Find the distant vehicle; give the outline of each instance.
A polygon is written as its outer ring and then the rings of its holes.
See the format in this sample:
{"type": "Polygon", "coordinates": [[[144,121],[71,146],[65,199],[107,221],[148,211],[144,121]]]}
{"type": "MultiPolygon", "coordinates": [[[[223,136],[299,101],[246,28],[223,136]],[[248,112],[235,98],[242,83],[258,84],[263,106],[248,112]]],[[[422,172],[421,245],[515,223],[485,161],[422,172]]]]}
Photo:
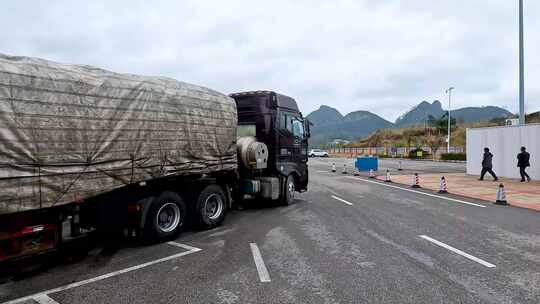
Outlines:
{"type": "Polygon", "coordinates": [[[513,119],[506,119],[505,124],[507,126],[512,126],[519,125],[519,119],[511,118],[513,119]]]}
{"type": "Polygon", "coordinates": [[[329,157],[328,152],[320,149],[313,149],[308,153],[309,157],[329,157]]]}

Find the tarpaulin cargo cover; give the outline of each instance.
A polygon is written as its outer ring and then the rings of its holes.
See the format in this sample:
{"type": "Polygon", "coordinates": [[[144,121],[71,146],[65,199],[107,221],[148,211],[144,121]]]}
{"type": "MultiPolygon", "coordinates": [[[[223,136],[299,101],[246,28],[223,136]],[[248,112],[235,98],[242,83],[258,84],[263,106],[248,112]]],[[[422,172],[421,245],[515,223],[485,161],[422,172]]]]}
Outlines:
{"type": "Polygon", "coordinates": [[[86,198],[130,184],[165,176],[195,173],[209,173],[222,170],[234,170],[237,166],[235,141],[237,117],[235,101],[227,96],[209,89],[162,77],[149,77],[115,73],[89,66],[61,64],[36,58],[4,56],[0,53],[0,214],[57,206],[86,198]]]}

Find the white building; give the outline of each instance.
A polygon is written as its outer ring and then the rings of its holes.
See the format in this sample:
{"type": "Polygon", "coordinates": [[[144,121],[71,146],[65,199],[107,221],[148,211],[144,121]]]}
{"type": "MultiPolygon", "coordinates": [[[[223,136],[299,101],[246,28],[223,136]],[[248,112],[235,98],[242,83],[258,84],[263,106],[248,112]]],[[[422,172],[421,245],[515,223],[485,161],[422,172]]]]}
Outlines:
{"type": "Polygon", "coordinates": [[[517,167],[517,156],[522,146],[526,147],[531,156],[530,160],[531,166],[526,170],[532,179],[540,180],[540,124],[530,124],[523,126],[510,126],[467,129],[467,145],[466,149],[467,155],[467,174],[480,175],[484,147],[488,147],[493,155],[493,169],[497,175],[503,177],[516,178],[520,178],[519,171],[517,167]]]}

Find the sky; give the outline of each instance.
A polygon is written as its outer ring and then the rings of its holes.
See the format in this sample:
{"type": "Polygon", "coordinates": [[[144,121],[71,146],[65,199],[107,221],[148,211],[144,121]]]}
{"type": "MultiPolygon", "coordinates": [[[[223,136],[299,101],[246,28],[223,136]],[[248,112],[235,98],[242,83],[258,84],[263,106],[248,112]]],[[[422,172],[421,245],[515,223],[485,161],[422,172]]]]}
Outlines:
{"type": "MultiPolygon", "coordinates": [[[[446,109],[448,101],[445,89],[453,85],[452,107],[498,105],[512,112],[518,112],[518,0],[333,0],[213,1],[195,0],[159,1],[42,1],[19,0],[2,2],[0,13],[0,54],[31,56],[62,62],[94,65],[118,72],[165,76],[214,89],[227,94],[246,90],[273,90],[294,97],[305,115],[325,104],[334,107],[344,114],[358,110],[371,111],[391,121],[423,100],[440,100],[446,109]]],[[[525,0],[525,58],[526,112],[540,111],[540,1],[525,0]]]]}

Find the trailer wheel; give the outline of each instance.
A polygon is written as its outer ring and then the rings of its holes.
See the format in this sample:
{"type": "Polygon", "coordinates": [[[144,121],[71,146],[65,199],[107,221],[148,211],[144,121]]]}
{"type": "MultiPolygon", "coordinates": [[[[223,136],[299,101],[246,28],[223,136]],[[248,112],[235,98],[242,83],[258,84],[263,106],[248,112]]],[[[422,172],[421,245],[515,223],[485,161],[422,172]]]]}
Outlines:
{"type": "Polygon", "coordinates": [[[281,196],[281,204],[285,206],[289,205],[294,201],[295,187],[295,182],[294,177],[291,173],[285,180],[285,183],[283,184],[281,196]]]}
{"type": "Polygon", "coordinates": [[[169,191],[165,191],[158,196],[151,204],[150,208],[147,215],[143,231],[143,239],[148,242],[161,241],[167,240],[172,238],[180,232],[184,225],[186,220],[187,210],[186,206],[182,198],[176,193],[169,191]]]}
{"type": "Polygon", "coordinates": [[[226,195],[221,186],[214,184],[212,184],[205,187],[198,196],[195,213],[198,228],[209,229],[219,226],[223,222],[228,204],[228,200],[226,195]]]}

